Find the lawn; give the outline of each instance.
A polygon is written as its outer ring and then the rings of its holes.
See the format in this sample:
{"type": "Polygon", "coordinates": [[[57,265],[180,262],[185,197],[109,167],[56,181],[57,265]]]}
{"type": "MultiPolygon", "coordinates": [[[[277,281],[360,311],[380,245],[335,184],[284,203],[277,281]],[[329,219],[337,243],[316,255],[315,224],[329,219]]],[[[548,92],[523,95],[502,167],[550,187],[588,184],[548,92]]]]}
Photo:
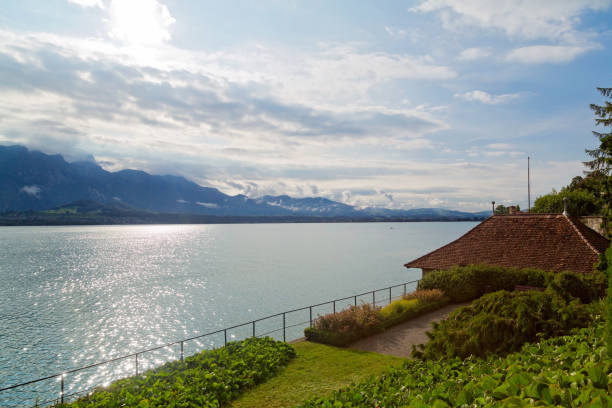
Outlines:
{"type": "Polygon", "coordinates": [[[232,408],[257,407],[292,407],[314,396],[324,396],[335,390],[360,381],[370,376],[377,376],[383,371],[393,365],[400,366],[405,359],[368,352],[340,348],[309,342],[299,342],[293,345],[297,353],[296,357],[274,377],[245,393],[231,404],[232,408]]]}

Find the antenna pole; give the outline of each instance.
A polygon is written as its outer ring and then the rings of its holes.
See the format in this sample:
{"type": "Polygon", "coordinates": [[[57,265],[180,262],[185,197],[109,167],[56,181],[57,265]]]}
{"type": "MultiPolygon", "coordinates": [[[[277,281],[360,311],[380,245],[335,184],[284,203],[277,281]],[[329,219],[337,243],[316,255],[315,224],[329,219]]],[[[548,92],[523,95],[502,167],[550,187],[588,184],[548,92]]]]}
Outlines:
{"type": "Polygon", "coordinates": [[[528,212],[530,212],[531,203],[530,198],[530,158],[528,155],[528,212]]]}

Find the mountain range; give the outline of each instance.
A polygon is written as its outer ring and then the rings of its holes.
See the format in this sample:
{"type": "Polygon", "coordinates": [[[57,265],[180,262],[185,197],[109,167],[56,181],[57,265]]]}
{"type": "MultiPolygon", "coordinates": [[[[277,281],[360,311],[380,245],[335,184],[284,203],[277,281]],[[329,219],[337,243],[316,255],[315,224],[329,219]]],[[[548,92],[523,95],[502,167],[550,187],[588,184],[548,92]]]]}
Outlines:
{"type": "Polygon", "coordinates": [[[94,161],[67,162],[61,155],[49,155],[20,146],[0,146],[0,212],[19,211],[42,211],[60,207],[72,202],[85,200],[115,207],[123,207],[167,214],[190,214],[227,217],[282,217],[365,218],[399,218],[407,220],[473,220],[486,218],[490,212],[472,213],[433,208],[402,210],[379,208],[360,208],[319,197],[294,198],[286,195],[251,198],[244,195],[227,195],[215,188],[201,186],[183,177],[170,175],[153,175],[137,170],[106,171],[94,161]]]}

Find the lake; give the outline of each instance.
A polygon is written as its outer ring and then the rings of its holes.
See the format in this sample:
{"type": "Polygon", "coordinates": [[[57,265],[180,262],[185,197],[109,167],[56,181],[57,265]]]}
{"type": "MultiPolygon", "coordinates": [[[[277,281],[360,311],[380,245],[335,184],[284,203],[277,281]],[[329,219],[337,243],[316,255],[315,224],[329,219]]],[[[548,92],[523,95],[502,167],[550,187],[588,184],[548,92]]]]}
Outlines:
{"type": "MultiPolygon", "coordinates": [[[[0,388],[193,336],[250,321],[272,314],[418,279],[421,270],[403,268],[403,264],[455,239],[477,224],[473,222],[274,224],[27,227],[0,227],[0,388]]],[[[82,390],[134,372],[135,362],[130,359],[66,376],[66,394],[82,390]]],[[[16,391],[0,392],[0,406],[18,406],[37,397],[42,401],[56,397],[59,389],[57,378],[16,391]]],[[[141,355],[138,366],[142,370],[179,357],[177,346],[141,355]]],[[[185,343],[185,356],[206,348],[223,345],[224,340],[221,334],[185,343]]],[[[308,320],[307,312],[290,316],[288,338],[301,337],[308,320]]],[[[261,335],[278,328],[283,323],[272,320],[258,323],[256,335],[261,335]]],[[[229,330],[228,341],[252,335],[252,327],[229,330]]],[[[332,307],[328,305],[314,310],[315,315],[330,312],[332,307]]],[[[282,332],[274,331],[270,335],[282,339],[282,332]]],[[[371,296],[358,301],[371,301],[371,296]]]]}

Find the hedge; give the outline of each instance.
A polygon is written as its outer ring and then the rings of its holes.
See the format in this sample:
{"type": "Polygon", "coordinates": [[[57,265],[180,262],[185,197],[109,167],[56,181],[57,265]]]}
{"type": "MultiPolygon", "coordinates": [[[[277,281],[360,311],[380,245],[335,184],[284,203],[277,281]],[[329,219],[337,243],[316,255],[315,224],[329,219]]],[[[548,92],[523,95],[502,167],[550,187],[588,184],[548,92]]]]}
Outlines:
{"type": "Polygon", "coordinates": [[[558,273],[532,268],[518,269],[480,264],[433,271],[426,274],[419,283],[418,289],[438,289],[442,291],[454,302],[464,302],[476,299],[487,293],[503,290],[512,291],[518,285],[522,285],[538,287],[551,287],[565,297],[570,296],[578,298],[584,303],[589,303],[594,300],[604,297],[607,285],[605,275],[597,270],[590,274],[580,274],[568,271],[558,273]]]}

